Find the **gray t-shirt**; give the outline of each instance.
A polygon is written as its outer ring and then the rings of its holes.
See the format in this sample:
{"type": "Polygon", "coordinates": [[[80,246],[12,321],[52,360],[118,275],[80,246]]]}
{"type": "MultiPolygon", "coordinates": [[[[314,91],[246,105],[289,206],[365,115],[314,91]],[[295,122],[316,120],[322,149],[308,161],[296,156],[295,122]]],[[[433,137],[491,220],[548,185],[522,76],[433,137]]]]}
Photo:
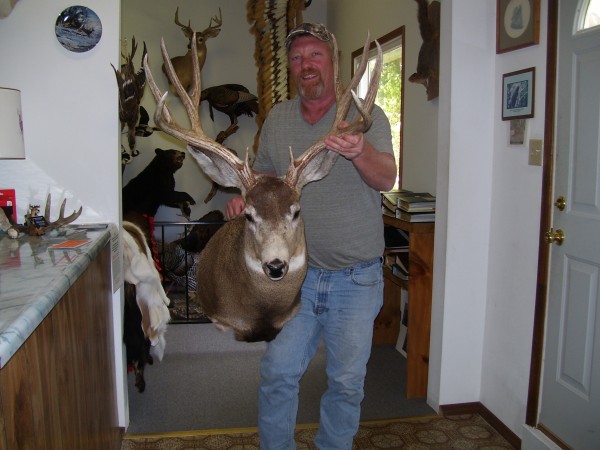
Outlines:
{"type": "MultiPolygon", "coordinates": [[[[335,270],[351,266],[357,263],[369,261],[382,255],[384,250],[383,227],[380,193],[366,185],[351,162],[340,156],[328,175],[322,179],[308,184],[303,188],[301,198],[301,213],[304,219],[309,263],[311,267],[335,270]]],[[[276,173],[279,177],[286,173],[290,164],[289,149],[290,145],[296,159],[315,142],[327,134],[335,117],[335,104],[317,124],[311,125],[302,118],[299,97],[276,105],[272,108],[262,127],[259,149],[253,167],[256,171],[264,173],[276,173]]],[[[382,109],[375,105],[372,113],[373,123],[365,137],[376,149],[393,154],[390,124],[382,109]]],[[[353,106],[350,111],[350,119],[358,113],[353,106]]]]}

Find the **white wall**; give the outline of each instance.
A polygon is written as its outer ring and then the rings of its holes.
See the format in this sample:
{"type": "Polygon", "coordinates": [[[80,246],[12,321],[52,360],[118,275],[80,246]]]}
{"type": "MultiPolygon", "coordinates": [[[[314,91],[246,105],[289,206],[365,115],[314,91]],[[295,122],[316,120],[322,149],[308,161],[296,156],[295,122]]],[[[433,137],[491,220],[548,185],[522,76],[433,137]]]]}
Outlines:
{"type": "Polygon", "coordinates": [[[55,36],[54,26],[60,11],[73,4],[65,1],[51,2],[29,0],[17,3],[9,17],[0,20],[0,58],[2,62],[0,85],[21,90],[26,152],[26,160],[0,162],[1,185],[17,188],[18,216],[21,221],[29,203],[44,203],[48,192],[53,194],[54,212],[65,197],[68,211],[85,206],[80,221],[118,221],[119,192],[114,180],[118,173],[117,131],[118,119],[115,115],[117,96],[114,77],[110,64],[118,56],[119,0],[90,0],[84,4],[96,12],[102,22],[103,32],[100,42],[90,51],[83,53],[69,52],[61,46],[55,36]]]}
{"type": "Polygon", "coordinates": [[[545,118],[546,60],[548,1],[544,0],[541,4],[540,22],[541,26],[539,45],[495,56],[494,87],[494,115],[492,191],[491,201],[492,209],[489,248],[490,255],[488,272],[487,305],[485,324],[481,402],[486,405],[508,426],[520,435],[525,416],[528,388],[535,300],[537,284],[537,266],[542,187],[542,167],[528,164],[528,139],[543,139],[545,118]],[[525,146],[513,146],[508,144],[510,122],[501,120],[501,82],[503,74],[535,66],[536,73],[535,88],[535,117],[527,120],[528,132],[525,146]]]}
{"type": "Polygon", "coordinates": [[[529,137],[542,138],[544,113],[547,1],[542,1],[540,45],[499,55],[495,55],[495,1],[443,0],[442,7],[443,34],[440,103],[438,171],[438,200],[447,194],[447,211],[439,210],[436,222],[435,270],[430,365],[429,402],[438,405],[479,401],[518,435],[522,433],[527,395],[536,282],[542,167],[529,166],[526,146],[508,146],[508,122],[501,121],[500,106],[502,73],[536,66],[536,116],[528,121],[529,137]]]}
{"type": "MultiPolygon", "coordinates": [[[[52,194],[51,218],[57,218],[61,201],[67,198],[66,215],[83,205],[83,213],[76,223],[103,222],[119,223],[120,199],[119,179],[120,165],[118,138],[117,94],[114,73],[109,63],[118,64],[120,8],[120,0],[91,0],[79,3],[94,10],[102,22],[102,38],[94,48],[84,53],[73,53],[63,48],[56,39],[54,28],[56,20],[61,11],[74,3],[64,1],[27,0],[18,2],[9,16],[0,20],[0,86],[21,89],[26,160],[0,160],[0,188],[16,188],[18,221],[22,223],[29,204],[45,204],[47,193],[52,194]]],[[[123,362],[122,348],[117,346],[116,362],[120,425],[125,425],[123,362]]],[[[113,297],[115,323],[121,323],[121,296],[118,290],[113,297]]],[[[115,327],[115,342],[122,342],[121,328],[115,327]]]]}

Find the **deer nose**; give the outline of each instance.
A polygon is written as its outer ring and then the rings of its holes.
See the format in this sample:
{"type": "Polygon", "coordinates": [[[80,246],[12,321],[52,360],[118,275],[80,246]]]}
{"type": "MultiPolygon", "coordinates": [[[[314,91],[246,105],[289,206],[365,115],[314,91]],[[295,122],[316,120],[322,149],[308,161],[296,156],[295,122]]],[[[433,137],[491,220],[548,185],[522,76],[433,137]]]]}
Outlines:
{"type": "Polygon", "coordinates": [[[275,259],[265,264],[266,268],[265,273],[266,271],[267,276],[273,280],[278,280],[284,277],[287,272],[287,264],[279,259],[275,259]]]}

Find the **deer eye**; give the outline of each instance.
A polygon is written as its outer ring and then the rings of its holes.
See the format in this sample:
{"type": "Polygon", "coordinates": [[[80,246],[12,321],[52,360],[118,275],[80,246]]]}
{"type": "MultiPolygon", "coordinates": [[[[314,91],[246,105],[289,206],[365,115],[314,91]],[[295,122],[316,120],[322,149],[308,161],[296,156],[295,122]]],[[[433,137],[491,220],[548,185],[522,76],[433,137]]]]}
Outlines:
{"type": "Polygon", "coordinates": [[[300,215],[300,209],[298,209],[298,210],[294,212],[293,217],[293,219],[294,221],[298,219],[300,215]]]}
{"type": "Polygon", "coordinates": [[[248,213],[245,213],[245,217],[248,222],[252,223],[256,222],[255,221],[252,215],[248,213]]]}

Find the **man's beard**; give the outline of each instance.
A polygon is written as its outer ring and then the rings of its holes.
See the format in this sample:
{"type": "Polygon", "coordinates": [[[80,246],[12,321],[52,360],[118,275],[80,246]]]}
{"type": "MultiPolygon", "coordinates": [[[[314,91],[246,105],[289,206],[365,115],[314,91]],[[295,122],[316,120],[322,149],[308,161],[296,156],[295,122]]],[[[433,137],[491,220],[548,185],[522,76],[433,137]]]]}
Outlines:
{"type": "MultiPolygon", "coordinates": [[[[311,100],[318,99],[321,95],[323,91],[324,86],[319,73],[319,77],[316,82],[312,82],[309,84],[299,84],[299,92],[302,97],[311,100]]],[[[300,78],[306,74],[307,73],[300,74],[300,78]]],[[[309,73],[315,73],[314,71],[309,73]]]]}

